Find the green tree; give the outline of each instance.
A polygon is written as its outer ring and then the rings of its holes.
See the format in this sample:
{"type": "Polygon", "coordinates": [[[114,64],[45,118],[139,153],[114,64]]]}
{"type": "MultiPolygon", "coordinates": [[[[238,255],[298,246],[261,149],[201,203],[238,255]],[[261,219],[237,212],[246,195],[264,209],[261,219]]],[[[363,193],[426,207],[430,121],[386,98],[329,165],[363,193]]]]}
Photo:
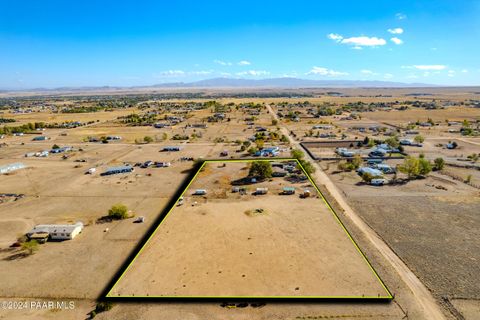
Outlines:
{"type": "Polygon", "coordinates": [[[442,170],[444,168],[445,164],[445,160],[443,158],[439,157],[434,160],[434,169],[438,171],[442,170]]]}
{"type": "Polygon", "coordinates": [[[264,146],[264,140],[260,139],[258,139],[255,141],[257,148],[258,149],[262,149],[264,146]]]}
{"type": "Polygon", "coordinates": [[[370,183],[373,178],[374,178],[373,175],[367,172],[364,172],[362,175],[362,180],[367,183],[370,183]]]}
{"type": "Polygon", "coordinates": [[[421,176],[425,176],[429,174],[432,170],[432,167],[431,162],[424,158],[421,158],[417,161],[419,161],[419,173],[421,176]]]}
{"type": "Polygon", "coordinates": [[[146,144],[147,142],[147,144],[152,142],[155,140],[150,136],[145,136],[143,139],[146,144]]]}
{"type": "Polygon", "coordinates": [[[21,249],[26,252],[27,252],[28,255],[31,255],[38,251],[39,247],[38,242],[35,240],[29,240],[31,241],[22,242],[21,245],[21,249]]]}
{"type": "Polygon", "coordinates": [[[355,154],[355,156],[353,158],[351,162],[354,169],[358,169],[359,168],[363,161],[360,155],[359,154],[355,154]]]}
{"type": "Polygon", "coordinates": [[[307,174],[310,175],[315,172],[315,168],[310,162],[303,159],[300,159],[298,160],[301,165],[307,174]]]}
{"type": "Polygon", "coordinates": [[[246,151],[251,155],[255,154],[258,150],[257,148],[252,146],[253,147],[251,147],[246,151]]]}
{"type": "Polygon", "coordinates": [[[394,136],[394,137],[387,138],[385,141],[385,143],[387,143],[390,147],[394,148],[398,148],[399,146],[399,141],[398,137],[394,136]]]}
{"type": "Polygon", "coordinates": [[[272,167],[270,161],[254,161],[253,163],[252,161],[249,171],[249,176],[254,177],[256,177],[262,180],[268,178],[272,177],[272,171],[273,173],[272,167]]]}
{"type": "Polygon", "coordinates": [[[128,218],[128,210],[126,206],[122,204],[116,204],[111,207],[108,212],[108,216],[114,219],[119,220],[125,219],[128,218]]]}
{"type": "Polygon", "coordinates": [[[301,150],[295,149],[294,148],[291,152],[291,157],[295,159],[299,160],[304,158],[304,154],[301,150]]]}
{"type": "Polygon", "coordinates": [[[276,119],[272,119],[272,122],[271,122],[273,126],[275,126],[279,123],[278,122],[276,119]]]}
{"type": "Polygon", "coordinates": [[[423,136],[419,135],[418,135],[414,137],[414,141],[417,143],[423,143],[425,139],[424,138],[423,136]]]}
{"type": "Polygon", "coordinates": [[[398,166],[398,170],[403,173],[407,175],[409,179],[413,178],[418,176],[420,172],[420,168],[419,161],[417,158],[411,156],[407,156],[402,164],[398,166]]]}

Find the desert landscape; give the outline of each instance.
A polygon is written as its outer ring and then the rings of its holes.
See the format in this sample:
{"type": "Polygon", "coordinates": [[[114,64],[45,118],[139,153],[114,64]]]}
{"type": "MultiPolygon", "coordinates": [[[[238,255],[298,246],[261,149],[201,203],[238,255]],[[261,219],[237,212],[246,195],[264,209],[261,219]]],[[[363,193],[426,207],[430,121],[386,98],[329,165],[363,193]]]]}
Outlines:
{"type": "MultiPolygon", "coordinates": [[[[135,314],[147,318],[162,313],[166,318],[211,316],[216,319],[233,316],[247,319],[339,317],[401,319],[407,316],[416,319],[475,319],[479,291],[476,268],[478,259],[479,166],[478,161],[479,90],[473,88],[443,89],[420,89],[434,95],[411,98],[419,89],[342,89],[342,97],[329,97],[324,89],[308,90],[318,97],[246,98],[254,92],[230,90],[228,99],[224,90],[197,91],[208,98],[166,98],[160,93],[101,96],[9,97],[2,98],[0,154],[1,180],[0,254],[1,296],[11,301],[46,301],[50,299],[74,301],[76,310],[23,310],[21,318],[48,318],[83,319],[106,305],[109,311],[99,312],[95,317],[128,319],[135,314]],[[225,160],[266,159],[271,164],[290,157],[301,161],[354,240],[394,297],[392,302],[352,306],[347,303],[291,304],[252,301],[185,304],[174,302],[115,302],[115,297],[159,297],[224,296],[311,297],[328,296],[381,297],[388,293],[310,182],[294,167],[291,172],[274,166],[280,176],[242,185],[234,184],[249,175],[249,162],[230,162],[225,160]],[[72,240],[39,243],[26,237],[36,225],[69,226],[81,221],[83,228],[72,240]],[[155,233],[158,221],[206,159],[206,165],[186,190],[180,207],[176,205],[155,233]],[[109,287],[123,268],[152,234],[151,239],[115,287],[109,287]],[[294,187],[295,195],[280,195],[284,187],[294,187]],[[268,188],[267,195],[251,195],[257,188],[268,188]],[[381,148],[390,149],[380,156],[372,156],[381,148]],[[206,190],[207,195],[192,195],[197,189],[206,190]],[[102,295],[110,288],[111,303],[102,295]],[[300,198],[305,190],[312,192],[310,197],[300,198]],[[231,190],[245,187],[245,194],[231,190]]],[[[2,310],[2,317],[18,317],[18,310],[2,310]]]]}

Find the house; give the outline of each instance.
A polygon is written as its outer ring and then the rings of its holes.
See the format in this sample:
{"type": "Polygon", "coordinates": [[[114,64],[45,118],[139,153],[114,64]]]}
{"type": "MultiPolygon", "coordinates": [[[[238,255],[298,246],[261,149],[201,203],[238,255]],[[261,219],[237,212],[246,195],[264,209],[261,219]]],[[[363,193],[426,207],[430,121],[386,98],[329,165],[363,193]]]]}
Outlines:
{"type": "Polygon", "coordinates": [[[134,169],[132,166],[126,165],[125,166],[113,167],[108,168],[105,172],[101,173],[101,176],[111,175],[116,174],[125,173],[129,173],[134,171],[134,169]]]}
{"type": "Polygon", "coordinates": [[[381,148],[378,148],[373,150],[369,153],[370,158],[371,157],[385,157],[388,152],[387,150],[381,148]]]}
{"type": "Polygon", "coordinates": [[[295,188],[293,187],[284,187],[282,191],[282,194],[287,195],[291,195],[295,194],[295,188]]]}
{"type": "Polygon", "coordinates": [[[324,125],[320,124],[322,125],[315,125],[311,128],[314,129],[321,129],[328,130],[333,129],[333,126],[332,125],[328,125],[322,124],[324,125]]]}
{"type": "Polygon", "coordinates": [[[77,222],[76,224],[68,225],[59,225],[55,224],[47,225],[37,225],[30,231],[25,235],[30,239],[45,239],[60,240],[70,240],[76,237],[83,230],[84,226],[82,222],[77,222]],[[44,236],[49,235],[46,237],[44,236]]]}
{"type": "Polygon", "coordinates": [[[393,173],[395,173],[396,169],[387,164],[382,164],[382,163],[380,164],[376,164],[374,168],[379,170],[386,174],[393,173]]]}
{"type": "Polygon", "coordinates": [[[33,138],[32,141],[45,141],[49,139],[49,137],[45,136],[37,136],[33,138]]]}
{"type": "Polygon", "coordinates": [[[72,149],[72,147],[70,147],[66,146],[68,147],[63,147],[52,149],[51,148],[50,153],[61,153],[69,151],[73,150],[72,149]]]}
{"type": "Polygon", "coordinates": [[[19,163],[14,163],[1,166],[0,167],[0,174],[4,174],[18,170],[27,167],[22,163],[21,163],[17,162],[19,163]]]}
{"type": "Polygon", "coordinates": [[[277,156],[279,153],[280,148],[276,146],[274,147],[270,147],[264,148],[261,150],[256,152],[255,155],[256,156],[277,156]]]}
{"type": "Polygon", "coordinates": [[[346,148],[337,148],[336,151],[336,153],[343,157],[352,157],[356,154],[354,153],[356,152],[350,151],[346,148]]]}
{"type": "Polygon", "coordinates": [[[164,123],[155,123],[154,126],[156,128],[160,128],[158,129],[163,128],[170,126],[168,125],[170,124],[164,123]]]}
{"type": "Polygon", "coordinates": [[[156,167],[170,167],[171,165],[171,163],[169,162],[155,162],[154,165],[156,167]]]}
{"type": "Polygon", "coordinates": [[[361,176],[362,176],[366,173],[370,174],[373,177],[380,177],[383,175],[381,170],[380,172],[380,170],[368,167],[362,167],[358,169],[357,168],[357,173],[361,176]]]}
{"type": "Polygon", "coordinates": [[[166,152],[173,151],[180,151],[181,149],[180,147],[174,146],[169,146],[165,147],[161,150],[166,152]]]}

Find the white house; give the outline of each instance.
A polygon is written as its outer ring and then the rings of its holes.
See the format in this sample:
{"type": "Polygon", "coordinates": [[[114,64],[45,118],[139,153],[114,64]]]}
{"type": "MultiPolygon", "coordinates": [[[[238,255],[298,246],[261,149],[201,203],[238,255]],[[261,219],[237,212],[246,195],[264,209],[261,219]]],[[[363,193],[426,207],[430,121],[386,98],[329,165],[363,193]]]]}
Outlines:
{"type": "Polygon", "coordinates": [[[41,234],[48,233],[50,239],[55,240],[70,240],[76,237],[83,230],[84,226],[82,222],[77,222],[76,224],[66,225],[53,224],[49,225],[38,225],[34,227],[31,231],[27,233],[27,237],[32,238],[37,234],[41,234]]]}

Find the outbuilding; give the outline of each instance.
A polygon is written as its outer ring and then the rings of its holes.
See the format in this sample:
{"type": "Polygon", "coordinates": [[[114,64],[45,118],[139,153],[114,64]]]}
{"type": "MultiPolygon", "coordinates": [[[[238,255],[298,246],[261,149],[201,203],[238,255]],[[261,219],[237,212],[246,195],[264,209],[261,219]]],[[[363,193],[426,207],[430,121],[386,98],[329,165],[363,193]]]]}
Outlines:
{"type": "Polygon", "coordinates": [[[82,222],[78,222],[75,224],[67,224],[63,225],[59,224],[37,225],[30,231],[26,234],[29,239],[45,239],[45,237],[48,233],[48,238],[52,240],[70,240],[76,237],[83,230],[84,226],[82,222]]]}

